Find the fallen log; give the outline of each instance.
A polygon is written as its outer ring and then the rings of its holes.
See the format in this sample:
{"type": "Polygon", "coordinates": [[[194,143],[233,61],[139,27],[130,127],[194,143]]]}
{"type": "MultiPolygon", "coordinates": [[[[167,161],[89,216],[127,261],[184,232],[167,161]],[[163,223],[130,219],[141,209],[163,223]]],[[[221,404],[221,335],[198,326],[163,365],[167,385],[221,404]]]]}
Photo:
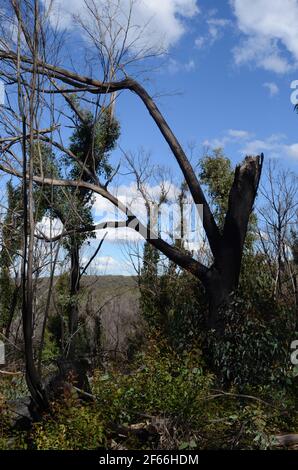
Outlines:
{"type": "Polygon", "coordinates": [[[0,370],[0,374],[4,375],[13,376],[18,375],[22,375],[25,373],[18,371],[19,372],[6,371],[0,370]]]}
{"type": "Polygon", "coordinates": [[[298,434],[286,434],[282,435],[279,435],[275,436],[276,442],[277,442],[276,447],[290,447],[297,446],[298,448],[298,434]]]}

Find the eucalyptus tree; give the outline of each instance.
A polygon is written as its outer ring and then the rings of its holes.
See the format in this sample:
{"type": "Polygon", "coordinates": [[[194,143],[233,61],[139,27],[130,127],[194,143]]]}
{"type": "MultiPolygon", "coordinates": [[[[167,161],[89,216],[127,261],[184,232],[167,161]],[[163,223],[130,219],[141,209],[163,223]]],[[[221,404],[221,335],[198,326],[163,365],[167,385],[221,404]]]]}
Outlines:
{"type": "MultiPolygon", "coordinates": [[[[119,125],[116,119],[111,114],[110,109],[102,110],[99,116],[93,116],[89,110],[81,110],[73,97],[71,106],[76,109],[75,122],[75,128],[70,140],[69,151],[76,156],[76,160],[65,154],[65,160],[68,177],[75,181],[79,179],[87,183],[99,176],[108,180],[113,175],[113,169],[108,160],[109,154],[114,148],[119,135],[119,125]]],[[[84,188],[69,187],[67,191],[67,197],[60,197],[60,202],[54,201],[52,211],[62,222],[65,230],[72,232],[63,240],[70,259],[70,283],[68,313],[69,323],[69,352],[72,356],[76,356],[76,349],[79,325],[79,310],[78,299],[80,287],[81,270],[80,250],[84,242],[91,237],[95,238],[95,232],[84,231],[84,228],[93,225],[92,207],[94,202],[93,192],[84,188]]]]}

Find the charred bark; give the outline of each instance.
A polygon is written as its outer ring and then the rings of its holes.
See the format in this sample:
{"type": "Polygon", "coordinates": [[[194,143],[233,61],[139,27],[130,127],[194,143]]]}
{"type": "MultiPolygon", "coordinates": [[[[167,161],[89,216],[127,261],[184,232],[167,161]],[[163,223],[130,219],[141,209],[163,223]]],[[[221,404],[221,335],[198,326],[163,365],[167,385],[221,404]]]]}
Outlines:
{"type": "Polygon", "coordinates": [[[262,170],[263,159],[263,155],[255,157],[246,157],[242,164],[236,167],[234,181],[229,196],[228,207],[223,230],[216,257],[203,282],[209,298],[209,316],[207,322],[209,327],[219,331],[221,330],[223,326],[218,317],[218,312],[220,307],[228,303],[231,295],[238,287],[242,259],[244,247],[250,216],[252,212],[258,188],[262,170]]]}

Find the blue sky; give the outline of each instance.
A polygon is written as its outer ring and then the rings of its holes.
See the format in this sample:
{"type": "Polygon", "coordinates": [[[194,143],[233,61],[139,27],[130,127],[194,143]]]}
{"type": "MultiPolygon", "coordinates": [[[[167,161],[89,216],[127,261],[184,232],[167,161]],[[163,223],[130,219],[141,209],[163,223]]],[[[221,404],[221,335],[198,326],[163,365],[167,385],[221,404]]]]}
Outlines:
{"type": "MultiPolygon", "coordinates": [[[[151,94],[158,95],[157,103],[179,140],[186,149],[190,143],[196,145],[193,160],[195,164],[204,147],[223,147],[226,155],[236,164],[248,154],[264,153],[266,159],[277,158],[282,166],[297,171],[298,155],[298,116],[293,110],[291,82],[298,79],[298,0],[138,0],[134,20],[140,24],[150,21],[149,33],[144,39],[153,45],[163,42],[167,53],[153,61],[156,70],[142,74],[142,81],[151,94]]],[[[137,152],[141,148],[152,153],[152,163],[169,166],[178,182],[180,173],[173,156],[141,101],[129,92],[123,92],[117,101],[116,112],[121,124],[120,146],[127,151],[137,152]]],[[[112,273],[127,273],[126,268],[122,263],[122,247],[107,241],[101,254],[102,262],[107,262],[105,272],[112,273]]],[[[68,30],[73,47],[82,47],[80,41],[70,16],[69,2],[58,0],[62,27],[68,30]]],[[[71,13],[83,14],[83,0],[72,0],[71,13]]],[[[111,157],[116,162],[122,154],[118,148],[111,157]]],[[[125,186],[125,180],[120,177],[118,183],[125,186]]],[[[128,0],[121,0],[124,10],[128,0]]]]}
{"type": "MultiPolygon", "coordinates": [[[[298,117],[293,110],[293,105],[290,100],[291,94],[291,82],[298,78],[298,72],[296,68],[281,72],[266,69],[256,61],[240,64],[236,63],[234,51],[246,38],[237,25],[237,17],[229,1],[206,1],[200,0],[200,13],[187,21],[187,31],[180,41],[169,50],[169,60],[165,62],[161,71],[154,73],[150,87],[154,91],[163,93],[180,92],[171,96],[164,96],[158,99],[159,106],[182,143],[186,146],[190,142],[196,142],[199,155],[204,145],[216,146],[223,145],[226,153],[235,163],[245,156],[246,151],[258,152],[263,151],[267,158],[272,157],[279,158],[285,165],[294,169],[298,161],[298,150],[293,147],[298,141],[298,117]],[[211,19],[218,25],[216,37],[211,40],[208,23],[211,19]],[[198,38],[202,38],[203,45],[198,45],[198,38]],[[243,131],[238,134],[230,131],[243,131]]],[[[134,150],[139,146],[151,149],[155,158],[174,165],[170,153],[143,106],[137,98],[128,93],[120,98],[118,113],[122,126],[121,145],[134,150]]],[[[242,0],[249,5],[267,3],[242,0]]]]}
{"type": "MultiPolygon", "coordinates": [[[[203,145],[224,144],[226,153],[235,163],[249,151],[253,153],[264,151],[266,157],[280,158],[285,165],[295,168],[298,160],[298,137],[297,133],[298,119],[291,102],[291,83],[298,78],[298,0],[133,0],[135,4],[133,22],[139,26],[149,23],[144,31],[143,40],[149,47],[164,46],[166,54],[150,63],[156,70],[141,74],[141,80],[153,95],[158,94],[157,103],[182,144],[196,143],[199,154],[203,145]],[[237,139],[232,137],[231,131],[240,131],[237,139]]],[[[135,151],[141,146],[151,151],[156,161],[162,160],[168,165],[174,165],[173,158],[140,100],[129,92],[123,92],[117,102],[117,114],[121,122],[122,132],[120,142],[125,149],[135,151]]],[[[82,21],[89,21],[83,0],[55,0],[56,14],[54,21],[58,18],[61,29],[65,28],[69,35],[64,52],[65,63],[70,58],[77,60],[76,66],[80,68],[81,54],[88,44],[70,15],[77,14],[82,21]]],[[[131,0],[120,0],[121,8],[126,11],[131,0]]],[[[99,10],[106,0],[96,0],[99,10]]],[[[43,0],[46,6],[50,0],[43,0]]]]}
{"type": "MultiPolygon", "coordinates": [[[[185,147],[191,142],[196,144],[195,158],[202,154],[202,148],[206,145],[213,147],[222,146],[235,165],[248,153],[264,152],[266,158],[277,158],[283,166],[297,172],[298,154],[298,117],[293,109],[291,83],[298,78],[298,69],[295,64],[297,58],[295,53],[287,49],[284,42],[274,36],[274,24],[272,28],[272,41],[277,41],[280,56],[291,65],[278,68],[273,60],[271,66],[258,57],[237,64],[236,48],[240,48],[248,40],[253,44],[253,37],[257,43],[259,33],[253,32],[247,36],[239,27],[239,21],[244,22],[245,11],[238,17],[231,2],[215,0],[202,0],[196,3],[200,6],[200,13],[192,18],[186,20],[186,31],[179,41],[169,49],[169,57],[159,72],[155,72],[149,87],[153,93],[179,93],[158,98],[158,104],[178,137],[185,147]],[[212,25],[217,28],[217,32],[209,33],[212,25]]],[[[126,93],[119,99],[118,112],[122,127],[121,146],[135,151],[140,147],[151,150],[153,161],[171,166],[178,175],[179,171],[167,146],[138,98],[126,93]]],[[[261,13],[270,15],[271,2],[244,0],[238,3],[246,4],[248,8],[260,8],[261,13]]],[[[280,1],[280,19],[282,22],[285,3],[280,1]]],[[[270,47],[264,53],[264,61],[271,51],[270,47]]],[[[107,253],[111,247],[107,243],[105,249],[107,253]]],[[[298,6],[295,23],[298,24],[298,6]]],[[[113,246],[114,258],[117,255],[113,246]]],[[[297,1],[289,3],[298,5],[297,1]]]]}

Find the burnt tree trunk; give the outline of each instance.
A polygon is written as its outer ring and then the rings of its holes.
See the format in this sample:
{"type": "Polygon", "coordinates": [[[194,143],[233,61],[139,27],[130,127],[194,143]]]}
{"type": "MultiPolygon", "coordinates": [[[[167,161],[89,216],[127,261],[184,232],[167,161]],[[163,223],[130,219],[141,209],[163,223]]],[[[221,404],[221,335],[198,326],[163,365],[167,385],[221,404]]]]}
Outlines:
{"type": "Polygon", "coordinates": [[[223,232],[219,242],[217,253],[213,264],[202,280],[206,290],[209,300],[209,315],[207,321],[209,327],[218,331],[222,329],[223,326],[218,316],[218,311],[220,307],[228,303],[231,295],[238,287],[244,244],[248,228],[249,218],[252,212],[256,196],[261,174],[263,161],[263,155],[260,157],[246,157],[243,163],[236,167],[234,181],[229,195],[228,208],[225,220],[223,232]]]}

